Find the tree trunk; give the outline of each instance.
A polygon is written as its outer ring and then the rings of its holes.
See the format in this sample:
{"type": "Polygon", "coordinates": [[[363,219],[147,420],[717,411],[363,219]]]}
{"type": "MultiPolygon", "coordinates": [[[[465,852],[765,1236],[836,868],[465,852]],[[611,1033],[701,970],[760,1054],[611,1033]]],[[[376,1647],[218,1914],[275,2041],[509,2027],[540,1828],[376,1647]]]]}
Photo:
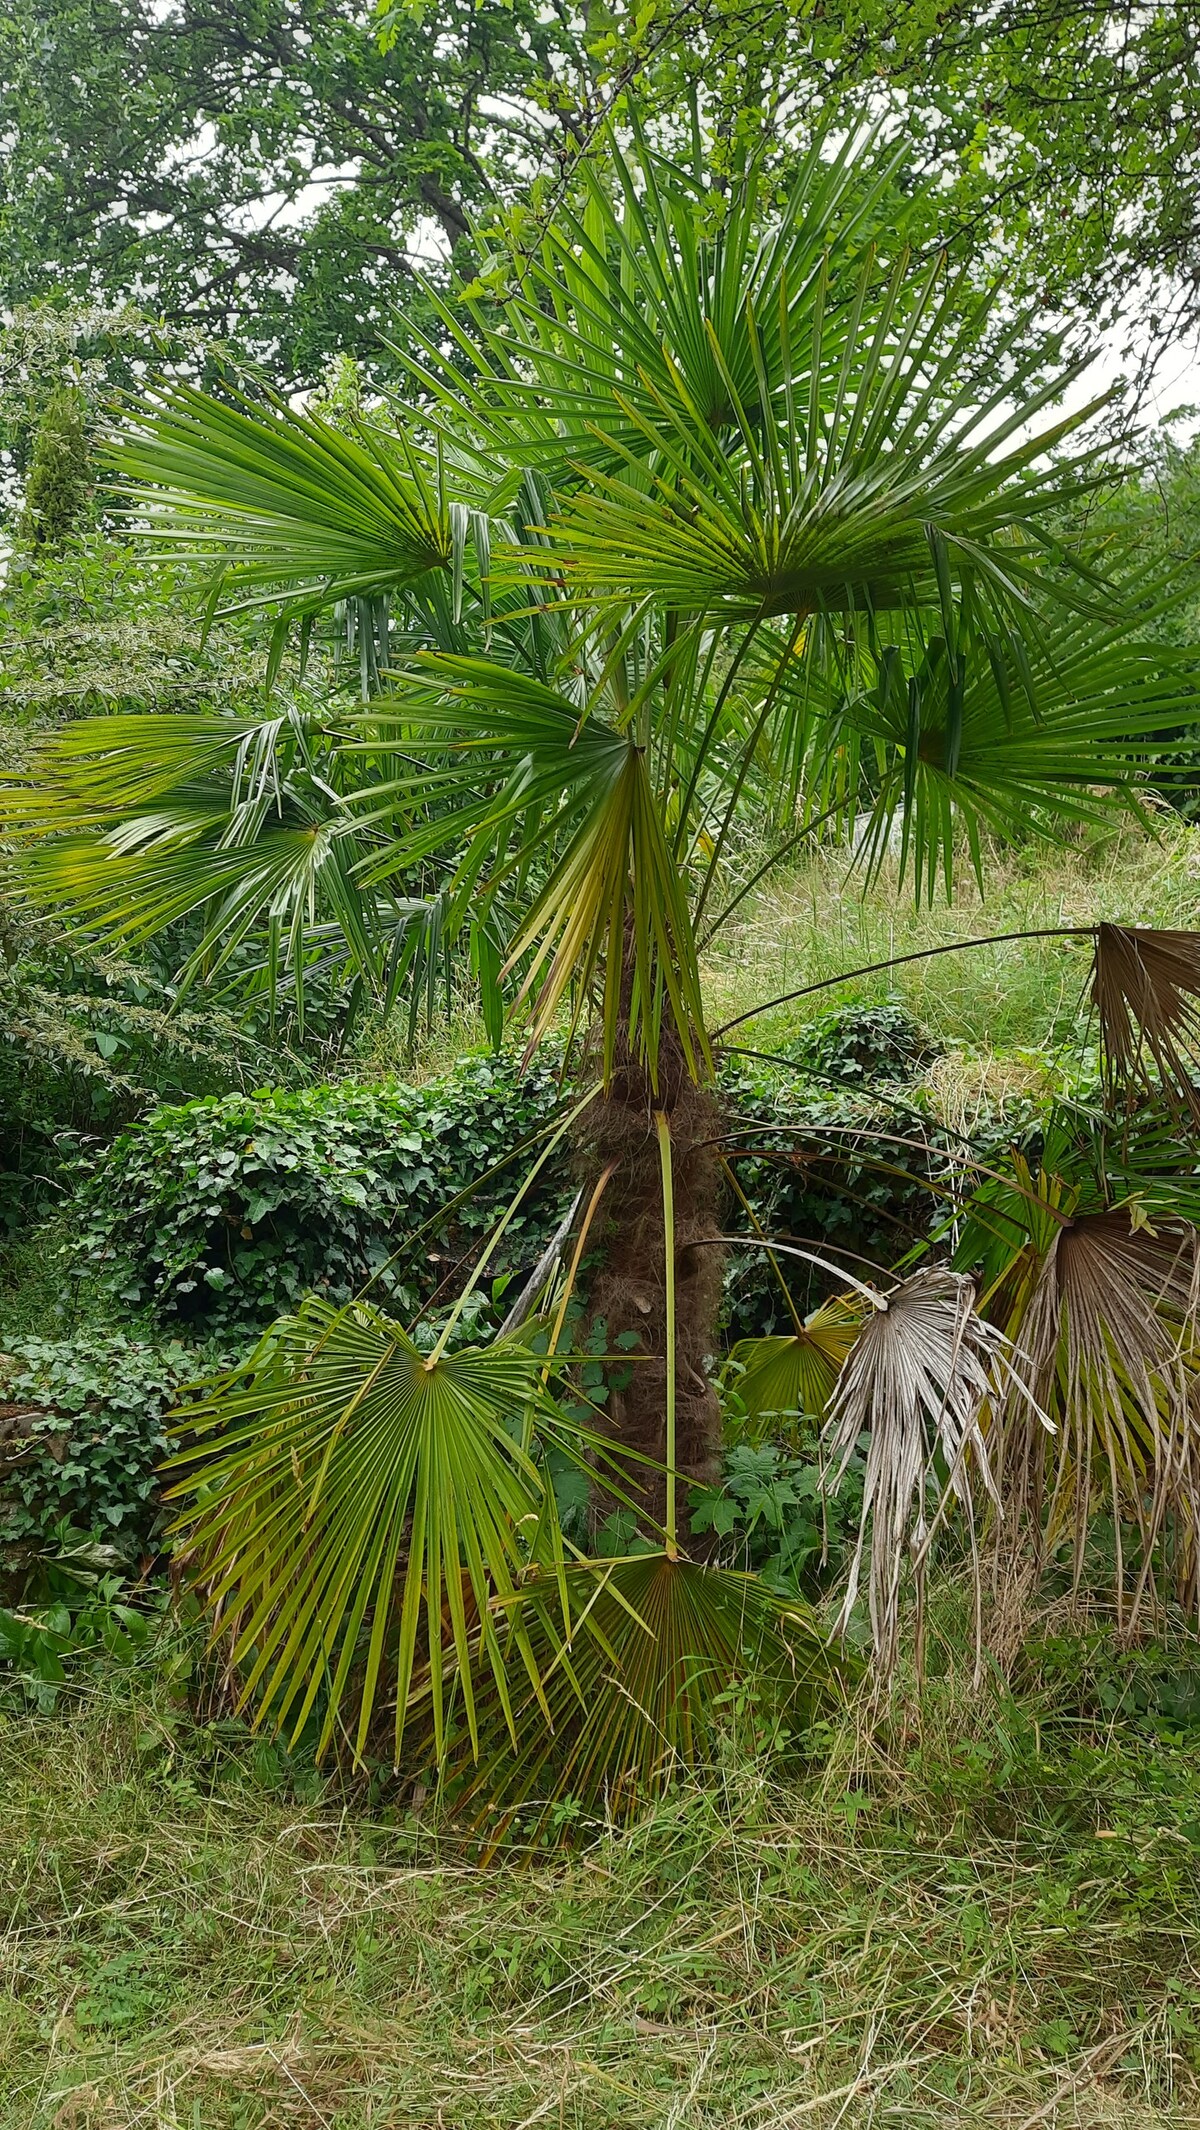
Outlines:
{"type": "MultiPolygon", "coordinates": [[[[638,1454],[620,1462],[619,1484],[638,1506],[640,1522],[652,1536],[664,1519],[666,1430],[666,1301],[664,1196],[656,1111],[666,1114],[670,1124],[675,1218],[676,1342],[676,1439],[684,1547],[687,1551],[685,1483],[712,1484],[720,1471],[721,1412],[706,1366],[717,1350],[724,1253],[718,1244],[721,1185],[715,1143],[720,1131],[720,1113],[712,1092],[691,1080],[677,1036],[665,1029],[659,1047],[657,1090],[626,1042],[619,1050],[611,1085],[583,1114],[577,1132],[576,1159],[581,1179],[589,1187],[612,1166],[588,1246],[601,1256],[588,1281],[588,1330],[607,1355],[608,1403],[590,1423],[616,1446],[638,1454]],[[622,1334],[636,1334],[637,1345],[619,1343],[622,1334]]],[[[591,1507],[597,1526],[619,1503],[598,1474],[591,1507]]]]}

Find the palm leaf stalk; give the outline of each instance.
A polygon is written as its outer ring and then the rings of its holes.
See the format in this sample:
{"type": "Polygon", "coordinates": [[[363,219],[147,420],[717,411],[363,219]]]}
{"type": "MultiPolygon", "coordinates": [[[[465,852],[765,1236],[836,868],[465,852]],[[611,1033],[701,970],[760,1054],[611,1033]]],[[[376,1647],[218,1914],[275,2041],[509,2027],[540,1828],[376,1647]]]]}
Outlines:
{"type": "MultiPolygon", "coordinates": [[[[361,600],[374,616],[363,703],[258,720],[90,720],[47,738],[8,789],[5,819],[21,884],[91,937],[133,944],[190,925],[189,981],[232,981],[236,950],[258,943],[262,982],[302,999],[306,971],[332,956],[385,1010],[457,948],[468,948],[488,1027],[520,1026],[529,1050],[561,1032],[583,1086],[572,1142],[588,1221],[585,1330],[612,1362],[593,1469],[593,1523],[613,1496],[638,1500],[654,1554],[602,1569],[565,1560],[539,1458],[562,1374],[531,1375],[514,1335],[464,1361],[449,1335],[425,1358],[369,1315],[281,1340],[272,1362],[209,1401],[213,1463],[196,1515],[264,1700],[336,1735],[352,1677],[392,1680],[398,1740],[416,1695],[447,1767],[454,1739],[515,1796],[616,1769],[632,1795],[710,1736],[679,1667],[730,1674],[737,1652],[781,1642],[760,1589],[683,1559],[679,1488],[718,1476],[722,1130],[699,967],[741,822],[774,823],[779,860],[811,823],[869,809],[868,870],[901,828],[901,870],[923,896],[951,883],[957,845],[981,871],[988,840],[1143,812],[1140,793],[1159,739],[1194,718],[1195,656],[1139,634],[1162,589],[1104,577],[1055,530],[1060,506],[1109,470],[1079,414],[1053,412],[1074,370],[1047,382],[1023,356],[1000,292],[878,261],[863,240],[891,164],[824,135],[781,211],[745,186],[701,235],[703,182],[611,145],[492,314],[429,292],[443,337],[409,336],[397,355],[419,400],[337,430],[318,415],[173,390],[147,399],[112,447],[124,494],[160,546],[212,570],[228,608],[273,608],[271,681],[282,679],[285,641],[361,600]]],[[[995,1342],[943,1275],[868,1316],[842,1363],[840,1420],[879,1427],[876,1629],[894,1646],[894,1547],[925,1482],[913,1428],[953,1430],[954,1488],[987,1484],[974,1407],[995,1342]],[[937,1327],[936,1357],[888,1346],[923,1311],[937,1327]],[[893,1466],[883,1438],[910,1391],[918,1403],[893,1466]]],[[[1116,1071],[1131,1077],[1152,949],[1097,989],[1116,1071]]],[[[1167,1006],[1147,1055],[1176,1084],[1187,1061],[1192,1009],[1167,1006]]]]}

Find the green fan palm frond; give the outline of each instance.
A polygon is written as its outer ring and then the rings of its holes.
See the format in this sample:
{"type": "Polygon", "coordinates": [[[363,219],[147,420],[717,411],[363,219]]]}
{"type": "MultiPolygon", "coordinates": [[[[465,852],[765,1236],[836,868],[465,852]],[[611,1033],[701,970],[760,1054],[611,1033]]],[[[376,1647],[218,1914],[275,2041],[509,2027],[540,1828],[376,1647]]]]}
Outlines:
{"type": "Polygon", "coordinates": [[[792,1333],[748,1338],[736,1342],[727,1360],[731,1387],[753,1435],[793,1431],[799,1417],[823,1420],[842,1368],[854,1344],[861,1320],[861,1312],[840,1301],[825,1302],[807,1316],[802,1326],[792,1333]]]}
{"type": "Polygon", "coordinates": [[[186,980],[214,978],[248,938],[259,942],[272,968],[289,970],[303,1019],[303,971],[309,945],[321,923],[335,922],[347,964],[379,989],[385,921],[356,876],[369,847],[329,780],[338,773],[329,734],[320,719],[292,710],[259,719],[218,715],[120,716],[79,721],[44,740],[35,777],[12,778],[5,805],[10,829],[21,846],[24,882],[91,935],[128,948],[192,919],[190,944],[181,955],[186,980]]]}
{"type": "MultiPolygon", "coordinates": [[[[188,1503],[177,1528],[189,1535],[192,1563],[229,1631],[244,1704],[295,1738],[316,1713],[320,1750],[345,1737],[360,1756],[368,1745],[382,1694],[394,1708],[394,1752],[400,1753],[414,1672],[422,1671],[434,1740],[440,1754],[445,1722],[444,1667],[453,1657],[457,1704],[474,1739],[479,1680],[490,1677],[498,1706],[511,1718],[515,1672],[521,1672],[536,1707],[544,1705],[536,1658],[518,1609],[502,1636],[494,1601],[511,1601],[532,1559],[540,1557],[556,1588],[553,1502],[523,1441],[546,1399],[546,1362],[515,1337],[481,1348],[421,1351],[400,1327],[361,1303],[339,1311],[311,1299],[242,1367],[184,1415],[189,1440],[174,1461],[187,1472],[170,1490],[188,1503]]],[[[555,1440],[570,1439],[556,1412],[550,1415],[555,1440]]]]}
{"type": "Polygon", "coordinates": [[[788,729],[776,773],[785,793],[799,780],[819,791],[834,790],[843,752],[871,762],[875,787],[859,843],[870,878],[900,835],[900,866],[930,898],[940,875],[950,881],[956,835],[964,832],[976,871],[981,870],[983,837],[1053,836],[1065,821],[1104,823],[1120,810],[1145,821],[1141,792],[1157,738],[1194,716],[1195,667],[1190,654],[1132,637],[1124,624],[1070,615],[1045,621],[1027,640],[1013,629],[985,629],[950,640],[931,619],[888,643],[881,630],[874,646],[857,650],[854,673],[800,673],[791,685],[788,729]]]}
{"type": "Polygon", "coordinates": [[[361,421],[349,432],[310,413],[221,401],[178,385],[142,410],[136,427],[119,435],[110,452],[117,473],[147,517],[153,538],[189,560],[237,570],[239,584],[248,589],[307,591],[319,599],[391,591],[453,566],[455,543],[448,497],[405,434],[361,421]]]}
{"type": "Polygon", "coordinates": [[[29,882],[91,933],[125,945],[139,945],[197,912],[204,914],[204,934],[192,955],[212,976],[245,937],[273,924],[289,930],[294,920],[306,936],[315,927],[318,898],[330,893],[346,932],[360,935],[365,957],[371,953],[361,906],[341,853],[338,829],[327,824],[269,828],[245,843],[221,844],[228,817],[222,812],[180,809],[146,818],[116,838],[62,839],[38,847],[28,858],[29,882]]]}
{"type": "Polygon", "coordinates": [[[899,276],[888,284],[864,285],[855,311],[870,349],[857,336],[837,351],[831,374],[816,368],[808,381],[808,400],[764,421],[735,400],[731,437],[717,437],[681,393],[654,392],[652,410],[628,409],[640,442],[614,474],[598,470],[561,505],[545,564],[586,598],[653,599],[734,622],[778,615],[889,610],[945,603],[948,582],[969,573],[997,611],[1027,613],[1034,598],[1087,604],[1090,590],[1045,529],[1055,508],[1097,473],[1094,447],[1063,463],[1058,449],[1103,403],[1038,424],[1038,414],[1061,394],[1072,372],[1038,388],[1036,364],[1015,362],[1002,391],[982,387],[983,363],[994,358],[995,301],[973,301],[966,325],[946,339],[955,306],[929,281],[912,296],[899,276]]]}
{"type": "Polygon", "coordinates": [[[450,1735],[442,1770],[443,1794],[456,1809],[477,1815],[495,1842],[515,1816],[538,1827],[566,1797],[585,1812],[624,1821],[673,1782],[713,1763],[734,1723],[733,1703],[746,1694],[785,1731],[801,1727],[835,1690],[844,1664],[835,1658],[809,1609],[776,1599],[756,1577],[690,1562],[658,1549],[626,1558],[567,1567],[570,1633],[564,1636],[559,1603],[539,1596],[540,1584],[527,1585],[508,1613],[508,1633],[527,1633],[549,1720],[538,1725],[532,1688],[515,1707],[511,1732],[497,1690],[476,1690],[475,1703],[481,1750],[475,1755],[465,1717],[450,1735]]]}
{"type": "Polygon", "coordinates": [[[719,440],[749,411],[755,419],[780,419],[816,364],[836,361],[852,329],[845,305],[824,306],[828,277],[863,242],[900,158],[830,124],[818,130],[780,212],[767,211],[754,173],[727,200],[651,151],[642,136],[627,154],[609,137],[604,167],[582,166],[583,200],[562,205],[522,264],[518,284],[493,315],[470,303],[460,309],[429,291],[453,353],[422,336],[393,348],[398,359],[435,408],[447,451],[461,445],[464,416],[500,486],[505,468],[537,467],[559,485],[573,486],[583,466],[614,466],[645,447],[637,417],[654,414],[663,395],[719,440]]]}
{"type": "Polygon", "coordinates": [[[43,830],[49,820],[58,831],[70,833],[138,813],[179,795],[208,788],[209,780],[220,775],[227,779],[229,809],[265,804],[278,811],[286,778],[294,768],[308,765],[321,736],[322,722],[291,707],[271,716],[252,717],[215,712],[109,716],[80,719],[43,736],[36,780],[20,776],[6,777],[6,815],[12,830],[43,830]]]}
{"type": "Polygon", "coordinates": [[[653,1060],[665,1011],[691,1058],[703,1042],[703,1004],[686,886],[664,832],[662,800],[653,784],[646,750],[635,733],[515,670],[483,660],[440,657],[424,661],[423,678],[358,721],[355,745],[367,754],[393,746],[392,715],[431,768],[427,784],[413,777],[366,792],[359,816],[366,824],[404,792],[437,794],[432,817],[396,834],[386,852],[367,868],[372,878],[387,877],[438,850],[462,850],[450,889],[459,913],[502,894],[537,858],[540,878],[507,942],[510,968],[529,958],[519,998],[535,994],[529,1041],[536,1044],[553,1025],[569,988],[575,991],[578,1016],[595,993],[600,998],[606,1075],[612,1071],[620,1019],[653,1060]]]}

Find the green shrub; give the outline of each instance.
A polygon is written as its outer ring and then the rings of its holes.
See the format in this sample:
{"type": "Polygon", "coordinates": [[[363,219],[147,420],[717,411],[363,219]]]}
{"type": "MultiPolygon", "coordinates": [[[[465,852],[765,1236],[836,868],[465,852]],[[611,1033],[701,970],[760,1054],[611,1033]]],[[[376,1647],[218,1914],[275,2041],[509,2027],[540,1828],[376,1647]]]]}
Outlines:
{"type": "MultiPolygon", "coordinates": [[[[731,1167],[753,1213],[753,1223],[739,1201],[730,1206],[728,1222],[734,1234],[750,1234],[754,1223],[768,1237],[795,1243],[862,1277],[880,1274],[937,1231],[946,1216],[946,1191],[958,1180],[967,1146],[938,1120],[926,1092],[909,1084],[933,1052],[920,1024],[898,1005],[839,1008],[814,1022],[775,1060],[730,1056],[722,1074],[723,1103],[731,1133],[731,1167]]],[[[733,1247],[726,1272],[726,1323],[731,1338],[790,1329],[790,1314],[760,1246],[733,1247]]],[[[838,1289],[833,1273],[793,1258],[786,1260],[787,1285],[801,1313],[838,1289]]],[[[1029,1121],[998,1115],[975,1129],[972,1145],[983,1158],[994,1158],[1029,1121]]]]}
{"type": "Polygon", "coordinates": [[[907,1080],[926,1065],[934,1053],[927,1033],[904,1006],[891,1000],[885,1004],[864,1006],[853,1004],[836,1007],[811,1021],[790,1048],[790,1055],[814,1080],[859,1085],[907,1080]]]}
{"type": "Polygon", "coordinates": [[[58,1199],[64,1164],[77,1154],[80,1138],[106,1138],[153,1104],[255,1085],[268,1070],[281,1078],[289,1061],[220,1010],[177,1009],[171,988],[147,970],[52,950],[38,931],[10,915],[0,921],[0,1235],[12,1235],[46,1212],[58,1199]]]}
{"type": "Polygon", "coordinates": [[[25,488],[25,506],[18,535],[34,550],[44,547],[60,553],[72,535],[82,528],[93,483],[86,400],[80,391],[64,384],[52,391],[38,425],[25,488]]]}
{"type": "MultiPolygon", "coordinates": [[[[89,1161],[68,1211],[71,1261],[90,1283],[89,1305],[145,1312],[143,1336],[93,1330],[56,1341],[9,1336],[0,1392],[23,1416],[6,1450],[0,1416],[0,1547],[42,1543],[63,1521],[116,1539],[126,1550],[153,1549],[160,1530],[156,1468],[166,1448],[162,1419],[178,1387],[214,1365],[216,1341],[232,1353],[309,1291],[346,1300],[375,1275],[375,1293],[402,1316],[447,1303],[535,1156],[514,1150],[557,1110],[558,1082],[547,1068],[522,1077],[510,1059],[472,1059],[423,1087],[341,1085],[210,1098],[159,1109],[125,1129],[107,1152],[89,1161]],[[458,1207],[450,1201],[510,1154],[512,1162],[458,1207]]],[[[890,1263],[942,1217],[942,1199],[926,1186],[952,1166],[955,1145],[908,1093],[817,1090],[794,1070],[763,1066],[726,1069],[722,1084],[728,1121],[746,1120],[733,1169],[768,1234],[797,1238],[856,1270],[860,1254],[890,1263]],[[916,1142],[899,1157],[886,1133],[916,1142]]],[[[769,1450],[733,1453],[723,1488],[698,1507],[727,1550],[767,1570],[782,1588],[807,1588],[821,1547],[810,1460],[769,1450]]],[[[483,1319],[468,1328],[485,1337],[506,1305],[504,1284],[534,1262],[575,1187],[565,1148],[555,1153],[519,1208],[479,1298],[483,1319]]],[[[731,1249],[726,1292],[731,1336],[787,1327],[786,1311],[760,1248],[731,1249]]],[[[802,1307],[837,1285],[837,1279],[788,1260],[789,1286],[802,1307]]],[[[729,1225],[748,1230],[746,1213],[732,1205],[729,1225]]]]}
{"type": "MultiPolygon", "coordinates": [[[[558,1080],[547,1067],[522,1075],[511,1060],[475,1058],[419,1090],[397,1082],[375,1087],[347,1083],[202,1100],[161,1109],[128,1127],[85,1171],[75,1203],[74,1265],[120,1307],[148,1308],[164,1323],[216,1332],[264,1323],[311,1292],[345,1301],[371,1280],[378,1300],[404,1314],[449,1295],[534,1157],[513,1151],[555,1112],[558,1080]],[[509,1166],[441,1220],[441,1209],[510,1155],[509,1166]]],[[[919,1099],[898,1090],[823,1090],[786,1066],[727,1067],[721,1083],[727,1116],[735,1131],[733,1168],[767,1234],[799,1239],[854,1268],[860,1256],[891,1264],[938,1221],[944,1203],[935,1186],[951,1167],[956,1142],[923,1111],[919,1099]]],[[[565,1149],[522,1203],[492,1270],[502,1276],[532,1262],[565,1207],[571,1186],[565,1149]]],[[[774,1328],[781,1306],[760,1249],[731,1254],[729,1318],[735,1335],[774,1328]]],[[[802,1303],[831,1288],[832,1279],[791,1264],[788,1275],[802,1303]]],[[[744,1231],[749,1223],[735,1203],[728,1219],[744,1231]]]]}
{"type": "MultiPolygon", "coordinates": [[[[795,1242],[863,1276],[864,1259],[877,1266],[890,1265],[930,1232],[943,1203],[930,1184],[947,1171],[953,1143],[915,1100],[880,1092],[821,1089],[794,1073],[760,1065],[727,1075],[726,1107],[739,1112],[747,1124],[732,1141],[736,1178],[766,1236],[795,1242]],[[898,1149],[895,1138],[911,1142],[898,1149]]],[[[785,1304],[760,1247],[733,1248],[727,1273],[727,1307],[731,1336],[743,1336],[790,1327],[785,1304]]],[[[799,1307],[806,1308],[836,1289],[836,1279],[795,1259],[787,1262],[787,1279],[799,1307]]],[[[740,1206],[730,1217],[734,1230],[748,1233],[751,1224],[740,1206]]]]}
{"type": "MultiPolygon", "coordinates": [[[[121,1304],[149,1308],[166,1321],[212,1329],[259,1324],[293,1308],[308,1291],[344,1302],[372,1279],[377,1300],[405,1314],[454,1285],[461,1260],[470,1259],[534,1159],[522,1155],[439,1223],[438,1216],[459,1193],[475,1183],[554,1113],[558,1083],[546,1067],[521,1076],[509,1060],[473,1059],[426,1087],[325,1085],[294,1092],[261,1091],[161,1108],[127,1129],[84,1176],[76,1204],[79,1224],[76,1263],[121,1304]]],[[[534,1258],[570,1195],[560,1157],[511,1222],[495,1272],[534,1258]]]]}
{"type": "MultiPolygon", "coordinates": [[[[64,1686],[78,1687],[84,1677],[111,1677],[114,1671],[152,1664],[165,1637],[170,1592],[162,1580],[138,1589],[103,1564],[113,1549],[100,1544],[79,1543],[78,1534],[63,1526],[59,1551],[39,1566],[34,1589],[25,1591],[17,1611],[0,1604],[0,1707],[6,1694],[45,1713],[55,1709],[64,1686]]],[[[174,1672],[180,1680],[187,1657],[172,1651],[174,1672]]]]}
{"type": "Polygon", "coordinates": [[[755,1570],[780,1595],[815,1597],[842,1572],[861,1509],[864,1457],[856,1450],[844,1484],[831,1502],[822,1505],[815,1427],[798,1454],[772,1444],[737,1443],[727,1451],[720,1482],[690,1490],[690,1529],[698,1539],[712,1533],[709,1543],[715,1557],[740,1570],[755,1570]]]}
{"type": "Polygon", "coordinates": [[[1047,1734],[1067,1744],[1090,1727],[1100,1731],[1106,1723],[1170,1744],[1185,1745],[1200,1732],[1200,1645],[1188,1622],[1170,1621],[1168,1636],[1132,1645],[1114,1636],[1108,1623],[1091,1626],[1090,1630],[1052,1633],[1031,1639],[1019,1653],[1014,1672],[1014,1691],[1041,1699],[1040,1717],[1047,1734]]]}
{"type": "MultiPolygon", "coordinates": [[[[973,1156],[995,1166],[1015,1142],[1032,1152],[1041,1139],[1041,1112],[1032,1100],[977,1117],[968,1140],[939,1121],[925,1092],[880,1075],[872,1085],[830,1087],[816,1084],[800,1069],[740,1059],[727,1064],[723,1084],[727,1118],[736,1128],[732,1140],[736,1178],[765,1236],[792,1241],[868,1278],[889,1268],[944,1227],[953,1198],[961,1192],[964,1160],[973,1156]]],[[[789,1329],[790,1317],[760,1247],[733,1248],[727,1273],[727,1320],[732,1337],[789,1329]]],[[[828,1272],[789,1258],[786,1273],[794,1301],[803,1311],[837,1290],[838,1280],[828,1272]]],[[[748,1234],[752,1225],[740,1204],[730,1212],[731,1229],[748,1234]]]]}
{"type": "Polygon", "coordinates": [[[168,1447],[163,1420],[181,1388],[215,1360],[177,1343],[153,1344],[114,1332],[90,1332],[63,1340],[22,1339],[0,1358],[0,1544],[0,1561],[11,1569],[27,1554],[50,1540],[63,1524],[100,1535],[129,1561],[153,1548],[161,1519],[156,1468],[168,1447]]]}

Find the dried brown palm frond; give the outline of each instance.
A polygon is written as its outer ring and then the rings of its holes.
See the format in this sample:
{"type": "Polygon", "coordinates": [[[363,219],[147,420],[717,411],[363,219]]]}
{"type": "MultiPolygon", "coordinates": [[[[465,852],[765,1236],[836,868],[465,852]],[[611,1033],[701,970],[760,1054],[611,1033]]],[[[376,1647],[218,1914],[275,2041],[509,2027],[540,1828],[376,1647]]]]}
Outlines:
{"type": "Polygon", "coordinates": [[[999,1511],[1000,1501],[979,1416],[998,1394],[1027,1396],[1006,1335],[975,1312],[975,1286],[968,1277],[932,1266],[915,1272],[875,1304],[848,1355],[823,1429],[825,1490],[835,1491],[863,1434],[868,1436],[862,1513],[837,1629],[844,1634],[856,1599],[869,1536],[869,1601],[875,1663],[885,1674],[894,1665],[898,1648],[901,1584],[905,1555],[912,1559],[919,1601],[929,1545],[947,1507],[956,1502],[964,1511],[973,1536],[977,1484],[999,1511]]]}
{"type": "Polygon", "coordinates": [[[1037,1551],[1071,1542],[1078,1586],[1089,1528],[1099,1505],[1111,1508],[1115,1540],[1115,1595],[1119,1625],[1133,1627],[1164,1535],[1173,1547],[1175,1593],[1193,1605],[1198,1600],[1196,1551],[1200,1511],[1200,1239],[1191,1224],[1177,1219],[1150,1226],[1130,1208],[1081,1214],[1057,1228],[1041,1255],[1027,1258],[1024,1273],[1008,1283],[1007,1331],[1020,1345],[1034,1399],[1055,1421],[1056,1447],[1048,1460],[1045,1435],[1033,1432],[1009,1396],[1003,1408],[991,1462],[1010,1514],[1003,1550],[1011,1558],[1019,1533],[1035,1532],[1037,1551]],[[1123,1553],[1122,1526],[1133,1523],[1139,1534],[1137,1573],[1129,1578],[1123,1553]]]}
{"type": "Polygon", "coordinates": [[[1153,1067],[1162,1091],[1174,1109],[1200,1127],[1200,932],[1128,927],[1103,922],[1097,927],[1092,977],[1092,998],[1099,1021],[1106,1079],[1110,1092],[1130,1103],[1138,1094],[1156,1091],[1153,1067]]]}

